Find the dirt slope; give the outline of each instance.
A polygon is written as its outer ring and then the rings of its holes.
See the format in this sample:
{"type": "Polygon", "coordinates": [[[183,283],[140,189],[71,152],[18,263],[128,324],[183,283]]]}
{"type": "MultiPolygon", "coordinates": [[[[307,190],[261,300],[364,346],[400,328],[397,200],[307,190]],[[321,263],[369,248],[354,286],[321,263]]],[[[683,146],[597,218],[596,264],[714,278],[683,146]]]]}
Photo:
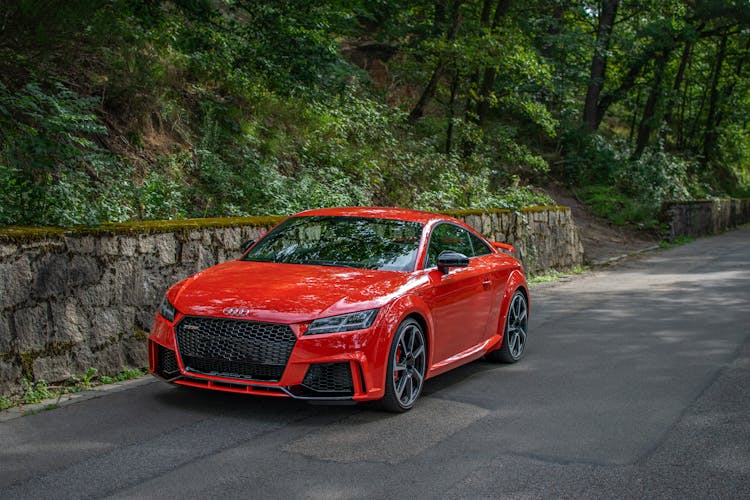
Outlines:
{"type": "Polygon", "coordinates": [[[575,221],[581,232],[584,249],[584,259],[587,264],[597,264],[612,258],[654,246],[658,243],[658,236],[615,225],[593,215],[588,207],[567,190],[558,186],[548,186],[543,190],[560,205],[570,207],[575,221]]]}

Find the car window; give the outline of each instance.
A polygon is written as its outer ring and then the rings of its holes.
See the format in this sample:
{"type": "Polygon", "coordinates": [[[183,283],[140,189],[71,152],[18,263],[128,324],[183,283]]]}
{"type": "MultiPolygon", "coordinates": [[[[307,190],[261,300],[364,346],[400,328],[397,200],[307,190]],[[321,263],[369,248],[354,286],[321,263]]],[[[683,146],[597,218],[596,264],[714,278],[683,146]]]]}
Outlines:
{"type": "Polygon", "coordinates": [[[268,234],[244,256],[243,260],[252,261],[363,268],[371,269],[401,271],[413,271],[423,225],[413,222],[397,220],[356,217],[315,216],[307,217],[291,217],[268,234]]]}
{"type": "Polygon", "coordinates": [[[473,250],[473,256],[481,256],[486,255],[492,253],[491,249],[487,245],[484,241],[483,241],[477,236],[469,232],[473,250]]]}
{"type": "Polygon", "coordinates": [[[466,230],[453,224],[443,223],[436,226],[432,232],[428,249],[425,268],[435,267],[437,264],[437,258],[440,253],[447,250],[457,252],[465,255],[469,257],[473,256],[473,251],[470,239],[470,233],[466,230]]]}

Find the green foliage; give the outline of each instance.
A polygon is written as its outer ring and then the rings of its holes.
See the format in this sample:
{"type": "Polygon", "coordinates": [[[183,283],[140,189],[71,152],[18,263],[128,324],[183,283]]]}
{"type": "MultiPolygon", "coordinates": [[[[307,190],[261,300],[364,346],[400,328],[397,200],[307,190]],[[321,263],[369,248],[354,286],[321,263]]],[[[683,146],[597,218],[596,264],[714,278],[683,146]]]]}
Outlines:
{"type": "Polygon", "coordinates": [[[659,243],[659,247],[663,249],[671,248],[693,242],[695,239],[694,237],[686,236],[679,236],[669,241],[665,240],[661,240],[659,243]]]}
{"type": "Polygon", "coordinates": [[[0,396],[0,411],[5,410],[11,408],[15,406],[15,403],[9,398],[0,396]]]}
{"type": "Polygon", "coordinates": [[[58,391],[51,392],[47,384],[43,379],[35,382],[24,378],[22,382],[22,388],[23,394],[22,399],[25,404],[35,404],[47,399],[55,397],[59,395],[58,391]]]}
{"type": "Polygon", "coordinates": [[[50,91],[43,90],[39,84],[29,83],[17,92],[12,92],[0,82],[0,197],[0,224],[59,225],[88,224],[111,220],[123,220],[129,217],[129,210],[120,203],[128,183],[126,172],[115,157],[96,143],[95,139],[104,135],[108,132],[93,112],[98,100],[79,96],[58,82],[50,91]]]}
{"type": "Polygon", "coordinates": [[[607,139],[599,134],[590,134],[579,129],[567,132],[563,138],[565,147],[566,159],[560,170],[560,174],[565,177],[570,184],[574,186],[584,202],[591,206],[596,215],[606,218],[619,225],[631,224],[643,228],[656,228],[660,205],[666,201],[688,199],[691,195],[700,191],[700,186],[689,178],[688,172],[697,168],[688,161],[661,150],[647,149],[641,157],[634,158],[626,142],[607,139]]]}
{"type": "Polygon", "coordinates": [[[617,225],[631,225],[641,228],[654,229],[658,224],[657,214],[652,208],[651,203],[644,203],[626,196],[612,186],[592,185],[575,190],[576,194],[590,207],[595,215],[609,220],[617,225]]]}
{"type": "Polygon", "coordinates": [[[139,378],[147,374],[147,370],[141,369],[135,368],[137,369],[127,369],[119,373],[112,377],[104,375],[101,375],[100,378],[102,384],[111,384],[115,383],[129,380],[139,378]]]}
{"type": "Polygon", "coordinates": [[[0,225],[88,225],[111,221],[288,213],[312,207],[338,205],[394,205],[436,209],[497,206],[511,208],[548,201],[522,186],[546,182],[553,175],[576,187],[594,186],[587,196],[604,213],[622,219],[617,207],[631,205],[629,222],[651,226],[660,201],[696,195],[735,194],[750,186],[750,145],[747,31],[750,18],[743,3],[621,2],[606,52],[607,69],[596,105],[603,118],[597,130],[580,128],[584,99],[590,83],[599,9],[593,5],[545,0],[510,2],[475,0],[448,2],[388,0],[373,2],[317,2],[312,0],[66,1],[21,1],[1,5],[0,50],[0,225]]]}
{"type": "Polygon", "coordinates": [[[553,269],[543,274],[530,276],[527,281],[531,285],[542,283],[546,283],[567,280],[573,275],[577,275],[586,272],[590,269],[588,266],[582,266],[578,265],[566,271],[561,271],[553,269]]]}
{"type": "Polygon", "coordinates": [[[71,392],[79,392],[84,390],[88,390],[91,386],[92,379],[98,372],[98,368],[90,367],[83,376],[80,377],[74,376],[72,380],[73,384],[74,384],[72,388],[70,388],[71,392]]]}

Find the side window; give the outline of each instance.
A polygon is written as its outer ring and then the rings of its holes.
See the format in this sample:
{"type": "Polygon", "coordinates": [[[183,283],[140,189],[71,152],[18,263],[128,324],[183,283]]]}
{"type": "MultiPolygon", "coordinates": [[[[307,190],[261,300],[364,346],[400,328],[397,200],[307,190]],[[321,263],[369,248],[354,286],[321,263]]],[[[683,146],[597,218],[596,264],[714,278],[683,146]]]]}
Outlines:
{"type": "Polygon", "coordinates": [[[491,249],[478,237],[471,233],[469,233],[473,249],[473,256],[481,256],[486,255],[492,253],[491,249]]]}
{"type": "Polygon", "coordinates": [[[428,249],[425,268],[435,267],[437,264],[437,258],[440,253],[447,250],[458,252],[463,254],[469,257],[473,256],[473,252],[470,237],[470,233],[464,229],[451,224],[443,223],[436,226],[432,232],[428,249]]]}

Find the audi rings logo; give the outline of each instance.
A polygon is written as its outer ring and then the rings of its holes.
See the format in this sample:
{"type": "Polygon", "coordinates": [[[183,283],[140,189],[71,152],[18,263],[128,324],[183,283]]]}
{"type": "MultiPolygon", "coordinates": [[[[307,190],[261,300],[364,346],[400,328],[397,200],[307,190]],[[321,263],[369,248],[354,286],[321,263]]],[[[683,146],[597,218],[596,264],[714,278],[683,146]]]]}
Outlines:
{"type": "Polygon", "coordinates": [[[228,307],[223,309],[222,313],[228,316],[241,317],[248,316],[251,312],[250,308],[240,307],[228,307]]]}

